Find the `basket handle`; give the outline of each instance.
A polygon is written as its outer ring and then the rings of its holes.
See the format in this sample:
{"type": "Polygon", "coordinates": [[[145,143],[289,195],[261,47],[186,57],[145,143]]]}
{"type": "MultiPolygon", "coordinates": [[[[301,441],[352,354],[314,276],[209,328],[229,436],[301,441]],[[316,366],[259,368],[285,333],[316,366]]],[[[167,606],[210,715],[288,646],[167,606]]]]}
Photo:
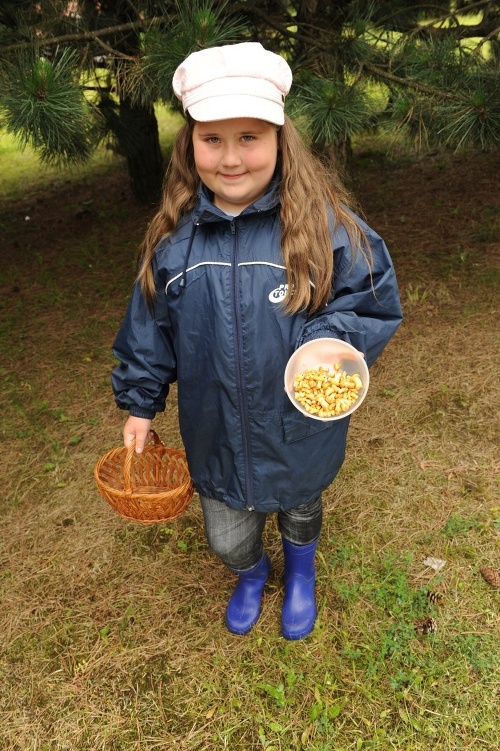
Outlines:
{"type": "MultiPolygon", "coordinates": [[[[133,491],[131,483],[131,467],[135,452],[135,439],[128,448],[124,457],[123,468],[124,489],[125,495],[131,495],[133,491]]],[[[151,430],[152,437],[155,446],[163,445],[163,443],[156,432],[157,431],[151,430]]]]}

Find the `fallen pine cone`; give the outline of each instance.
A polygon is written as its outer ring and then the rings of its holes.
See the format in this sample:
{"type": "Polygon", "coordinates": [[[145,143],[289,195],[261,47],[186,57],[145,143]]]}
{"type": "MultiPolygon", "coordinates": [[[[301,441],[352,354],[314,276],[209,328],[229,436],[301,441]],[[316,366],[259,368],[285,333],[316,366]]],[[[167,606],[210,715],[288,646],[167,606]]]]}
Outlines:
{"type": "Polygon", "coordinates": [[[480,572],[483,577],[492,587],[496,589],[500,589],[500,570],[489,567],[481,567],[480,572]]]}
{"type": "Polygon", "coordinates": [[[437,629],[437,625],[435,619],[429,616],[426,616],[422,618],[415,621],[415,630],[417,634],[425,635],[431,633],[435,633],[437,629]]]}
{"type": "Polygon", "coordinates": [[[433,591],[428,591],[427,594],[427,598],[429,602],[435,605],[441,604],[442,602],[443,596],[441,593],[433,591]]]}

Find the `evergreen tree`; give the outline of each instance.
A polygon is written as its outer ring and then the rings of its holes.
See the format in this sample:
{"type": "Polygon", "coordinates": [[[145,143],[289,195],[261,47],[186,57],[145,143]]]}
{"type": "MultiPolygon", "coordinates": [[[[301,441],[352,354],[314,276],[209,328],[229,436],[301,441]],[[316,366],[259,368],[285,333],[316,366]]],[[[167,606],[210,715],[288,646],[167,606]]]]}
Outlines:
{"type": "Polygon", "coordinates": [[[0,126],[15,134],[21,147],[30,144],[44,161],[66,164],[85,160],[100,142],[107,140],[114,149],[126,159],[133,192],[139,202],[150,204],[158,200],[164,173],[154,103],[166,98],[156,89],[153,96],[138,96],[134,73],[140,60],[161,34],[162,46],[158,53],[170,61],[170,75],[186,54],[185,49],[222,44],[235,40],[244,30],[233,23],[224,23],[221,16],[226,3],[213,10],[202,0],[193,3],[116,0],[42,0],[38,2],[0,0],[0,126]]]}
{"type": "Polygon", "coordinates": [[[18,137],[20,144],[31,144],[44,160],[66,163],[85,159],[102,139],[110,137],[127,160],[134,193],[143,203],[155,201],[161,184],[163,167],[153,106],[157,101],[178,109],[171,87],[172,72],[189,52],[209,46],[246,40],[257,41],[286,57],[294,72],[294,85],[287,107],[316,150],[329,158],[348,159],[352,138],[368,129],[382,130],[408,138],[415,148],[468,148],[497,149],[500,141],[500,10],[498,2],[468,0],[424,2],[343,0],[334,3],[315,0],[206,0],[154,2],[149,0],[22,0],[15,2],[0,0],[0,124],[18,137]]]}

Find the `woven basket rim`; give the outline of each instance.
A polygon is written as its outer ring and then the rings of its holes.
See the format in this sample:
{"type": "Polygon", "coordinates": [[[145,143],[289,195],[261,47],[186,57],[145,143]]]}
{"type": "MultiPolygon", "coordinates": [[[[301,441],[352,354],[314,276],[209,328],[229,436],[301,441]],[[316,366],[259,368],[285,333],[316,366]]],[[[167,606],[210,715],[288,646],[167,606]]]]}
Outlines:
{"type": "Polygon", "coordinates": [[[154,445],[148,444],[142,454],[136,454],[133,446],[127,448],[123,446],[109,450],[101,456],[94,466],[94,478],[100,494],[113,509],[117,513],[124,518],[146,524],[172,520],[181,514],[188,505],[194,495],[194,487],[189,472],[185,451],[181,449],[165,446],[153,430],[154,445]],[[178,459],[177,466],[185,470],[185,478],[176,486],[163,488],[156,482],[141,486],[133,486],[133,466],[148,458],[153,453],[165,458],[178,459]],[[106,475],[106,466],[112,465],[111,470],[116,473],[117,461],[122,461],[123,487],[119,487],[108,484],[102,474],[106,475]],[[140,503],[143,508],[138,509],[140,503]]]}

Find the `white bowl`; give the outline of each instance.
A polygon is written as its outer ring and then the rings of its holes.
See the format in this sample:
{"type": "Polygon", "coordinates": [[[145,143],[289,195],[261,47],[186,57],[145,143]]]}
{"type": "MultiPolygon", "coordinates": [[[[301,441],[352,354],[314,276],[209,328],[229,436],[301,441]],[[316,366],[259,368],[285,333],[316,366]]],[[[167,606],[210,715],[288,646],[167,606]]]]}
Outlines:
{"type": "Polygon", "coordinates": [[[288,361],[285,371],[284,379],[286,392],[292,403],[299,411],[310,418],[326,422],[341,419],[353,413],[361,404],[365,398],[369,387],[369,371],[363,355],[351,345],[341,340],[333,338],[320,338],[309,341],[297,349],[288,361]],[[362,387],[358,393],[358,397],[351,407],[338,415],[330,417],[322,417],[310,413],[294,398],[294,380],[296,375],[310,369],[315,369],[322,367],[333,373],[335,372],[335,364],[340,364],[340,371],[345,371],[347,375],[358,374],[362,383],[362,387]]]}

